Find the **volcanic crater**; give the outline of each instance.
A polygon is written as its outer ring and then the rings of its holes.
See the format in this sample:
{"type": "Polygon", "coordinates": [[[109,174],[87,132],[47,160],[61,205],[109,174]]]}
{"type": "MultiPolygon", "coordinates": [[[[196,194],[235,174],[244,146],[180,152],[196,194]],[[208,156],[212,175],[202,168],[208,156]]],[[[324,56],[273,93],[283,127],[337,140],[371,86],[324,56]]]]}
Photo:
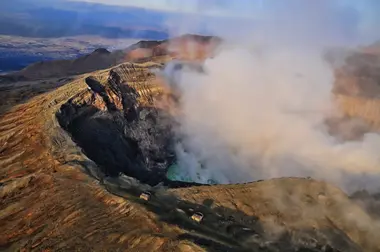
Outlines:
{"type": "Polygon", "coordinates": [[[176,160],[174,146],[176,139],[172,129],[176,124],[169,110],[159,104],[174,103],[173,94],[167,93],[162,85],[150,70],[161,66],[154,66],[147,68],[134,65],[122,64],[109,71],[86,77],[84,81],[89,88],[64,103],[56,114],[57,119],[62,128],[67,131],[74,141],[82,150],[85,155],[96,163],[102,176],[117,177],[122,173],[128,176],[133,177],[145,184],[152,186],[162,183],[169,187],[178,187],[196,185],[198,184],[178,181],[173,181],[167,178],[166,174],[170,165],[174,164],[176,160]]]}
{"type": "MultiPolygon", "coordinates": [[[[4,85],[3,91],[13,89],[15,94],[4,91],[0,125],[0,207],[1,211],[0,250],[41,251],[116,251],[120,250],[137,251],[314,251],[380,251],[378,219],[366,212],[366,206],[359,205],[338,188],[321,181],[303,178],[281,178],[244,184],[208,186],[171,180],[167,178],[168,167],[176,161],[173,145],[178,140],[173,132],[176,126],[170,109],[177,98],[174,91],[167,88],[153,72],[164,65],[152,62],[138,64],[124,63],[115,67],[69,78],[61,82],[56,80],[13,83],[4,85]],[[193,222],[190,217],[197,212],[203,213],[204,217],[201,223],[193,222]],[[139,198],[142,192],[150,192],[152,197],[148,202],[139,198]],[[20,100],[23,93],[29,93],[28,100],[20,100]]],[[[379,125],[379,99],[352,95],[339,94],[338,100],[345,113],[352,117],[360,117],[377,129],[379,125]]],[[[352,83],[353,88],[360,84],[355,79],[352,83]]]]}

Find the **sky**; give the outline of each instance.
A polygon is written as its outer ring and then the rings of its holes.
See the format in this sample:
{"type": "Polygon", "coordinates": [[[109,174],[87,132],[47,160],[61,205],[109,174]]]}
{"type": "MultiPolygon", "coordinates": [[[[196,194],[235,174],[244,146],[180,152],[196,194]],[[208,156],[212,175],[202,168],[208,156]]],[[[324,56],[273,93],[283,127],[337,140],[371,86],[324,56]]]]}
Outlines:
{"type": "Polygon", "coordinates": [[[137,7],[153,10],[158,10],[166,12],[183,13],[193,14],[204,17],[220,17],[244,19],[249,19],[254,21],[263,20],[269,20],[275,26],[277,22],[281,27],[283,22],[288,23],[287,25],[302,27],[304,23],[309,23],[320,24],[316,29],[321,29],[328,28],[330,33],[342,33],[346,40],[356,37],[364,38],[362,40],[371,40],[380,38],[380,0],[67,0],[70,1],[83,1],[95,3],[100,3],[109,5],[137,7]]]}
{"type": "Polygon", "coordinates": [[[137,7],[168,12],[187,13],[195,13],[213,16],[234,16],[232,17],[241,16],[247,17],[253,15],[260,5],[265,0],[237,0],[233,1],[225,0],[205,0],[201,1],[197,0],[67,0],[70,1],[76,1],[98,3],[109,5],[137,7]]]}
{"type": "MultiPolygon", "coordinates": [[[[158,10],[174,12],[180,12],[199,13],[200,11],[206,14],[213,14],[229,16],[242,16],[250,15],[254,17],[261,14],[268,9],[275,8],[286,5],[292,6],[291,1],[300,5],[307,4],[314,2],[325,2],[325,0],[319,0],[315,1],[311,0],[232,0],[153,0],[68,0],[71,1],[82,1],[112,5],[129,6],[158,10]]],[[[348,7],[353,9],[363,15],[368,15],[368,18],[375,18],[380,12],[380,1],[376,0],[330,0],[330,2],[335,2],[337,8],[342,7],[348,7]]]]}

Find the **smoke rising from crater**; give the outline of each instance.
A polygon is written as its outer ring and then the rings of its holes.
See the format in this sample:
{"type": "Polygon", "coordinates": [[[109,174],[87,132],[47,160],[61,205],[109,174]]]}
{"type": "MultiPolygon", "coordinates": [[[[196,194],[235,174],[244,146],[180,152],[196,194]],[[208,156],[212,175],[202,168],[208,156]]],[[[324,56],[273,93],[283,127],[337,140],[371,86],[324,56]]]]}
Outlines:
{"type": "MultiPolygon", "coordinates": [[[[182,94],[180,104],[182,113],[178,116],[179,126],[177,134],[181,141],[177,146],[178,163],[184,173],[195,181],[200,182],[237,183],[269,178],[294,176],[301,177],[307,176],[332,182],[349,191],[365,188],[371,190],[378,189],[376,184],[380,173],[380,135],[375,133],[365,133],[360,140],[350,141],[343,141],[331,133],[325,119],[341,116],[332,92],[334,81],[333,69],[323,58],[326,46],[332,46],[353,44],[348,40],[361,33],[353,30],[347,30],[344,22],[351,13],[343,8],[337,8],[338,1],[304,1],[290,0],[286,9],[280,2],[259,19],[234,20],[229,23],[210,22],[210,29],[217,35],[224,38],[226,42],[216,57],[205,61],[206,74],[183,71],[177,81],[182,94]]],[[[344,134],[354,130],[359,125],[350,120],[338,129],[344,134]]]]}

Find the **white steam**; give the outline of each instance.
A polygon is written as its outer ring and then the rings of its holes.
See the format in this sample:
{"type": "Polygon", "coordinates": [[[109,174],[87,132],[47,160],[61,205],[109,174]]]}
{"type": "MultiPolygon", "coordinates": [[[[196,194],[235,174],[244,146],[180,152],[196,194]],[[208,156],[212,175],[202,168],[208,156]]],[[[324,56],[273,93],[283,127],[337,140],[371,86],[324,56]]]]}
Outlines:
{"type": "Polygon", "coordinates": [[[380,147],[380,135],[367,133],[362,141],[343,142],[328,134],[325,119],[336,113],[331,91],[334,81],[332,71],[317,51],[283,51],[271,50],[257,54],[241,49],[230,49],[222,52],[218,56],[205,62],[206,74],[194,72],[184,72],[178,80],[182,95],[181,100],[181,114],[178,119],[180,123],[179,133],[183,140],[177,148],[177,154],[179,158],[179,166],[195,181],[204,183],[211,179],[221,183],[236,183],[268,178],[290,176],[310,176],[331,181],[343,186],[345,174],[353,175],[376,174],[380,173],[380,163],[378,151],[380,147]]]}
{"type": "MultiPolygon", "coordinates": [[[[228,23],[218,22],[209,23],[215,34],[239,46],[224,48],[214,59],[207,59],[205,63],[206,74],[195,72],[182,72],[180,76],[175,77],[181,91],[180,109],[178,135],[181,140],[177,147],[178,164],[184,176],[189,176],[194,181],[204,183],[215,181],[219,183],[237,183],[269,178],[294,176],[303,177],[309,176],[331,182],[349,191],[364,188],[372,190],[378,189],[380,170],[380,135],[373,133],[364,134],[361,140],[351,141],[343,141],[329,134],[329,130],[325,122],[327,118],[339,116],[332,92],[334,80],[333,70],[323,59],[324,46],[342,44],[354,34],[354,30],[349,32],[342,26],[344,19],[339,19],[339,10],[334,3],[338,1],[320,1],[310,6],[308,1],[294,1],[294,8],[287,9],[282,4],[259,20],[246,20],[228,23]]],[[[350,131],[349,122],[345,130],[350,131]]]]}

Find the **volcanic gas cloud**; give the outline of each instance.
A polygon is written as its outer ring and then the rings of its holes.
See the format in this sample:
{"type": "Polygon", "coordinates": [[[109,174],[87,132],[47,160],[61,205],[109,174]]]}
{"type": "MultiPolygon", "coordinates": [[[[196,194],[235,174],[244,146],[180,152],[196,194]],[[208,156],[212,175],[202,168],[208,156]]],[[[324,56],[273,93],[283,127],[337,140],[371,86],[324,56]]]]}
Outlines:
{"type": "MultiPolygon", "coordinates": [[[[332,90],[334,85],[334,68],[325,60],[324,53],[329,46],[347,46],[347,37],[340,26],[342,19],[336,12],[339,8],[336,1],[319,1],[311,6],[299,1],[286,1],[294,3],[295,9],[278,8],[260,20],[245,20],[241,22],[240,33],[236,33],[236,29],[229,29],[240,22],[227,25],[211,22],[210,29],[225,40],[216,57],[204,60],[205,73],[193,71],[182,71],[176,82],[181,94],[179,105],[182,112],[175,117],[179,124],[176,130],[177,136],[180,140],[176,146],[178,161],[176,167],[178,177],[204,183],[237,183],[276,177],[292,176],[311,177],[332,182],[347,190],[355,190],[361,188],[376,190],[380,169],[380,135],[376,133],[366,132],[357,139],[343,139],[332,133],[326,120],[334,118],[339,121],[342,115],[332,90]],[[318,15],[311,15],[313,7],[319,10],[318,15]]],[[[354,130],[356,123],[349,119],[344,121],[339,129],[349,132],[354,130]]]]}

